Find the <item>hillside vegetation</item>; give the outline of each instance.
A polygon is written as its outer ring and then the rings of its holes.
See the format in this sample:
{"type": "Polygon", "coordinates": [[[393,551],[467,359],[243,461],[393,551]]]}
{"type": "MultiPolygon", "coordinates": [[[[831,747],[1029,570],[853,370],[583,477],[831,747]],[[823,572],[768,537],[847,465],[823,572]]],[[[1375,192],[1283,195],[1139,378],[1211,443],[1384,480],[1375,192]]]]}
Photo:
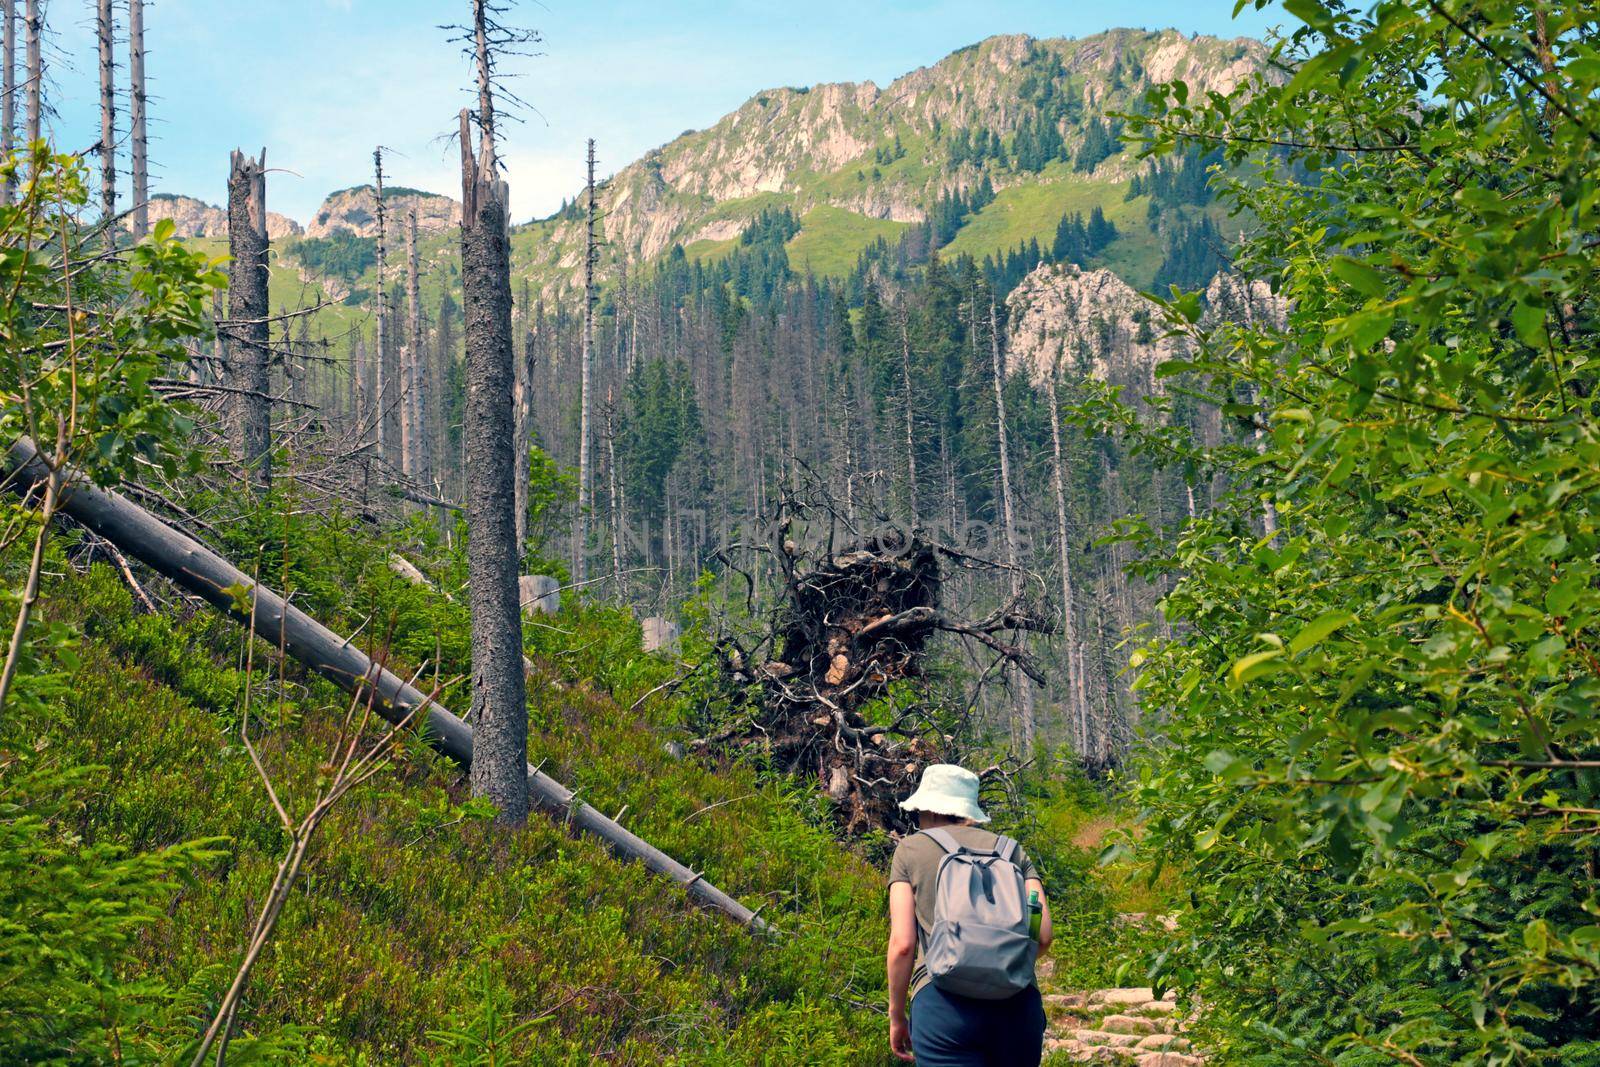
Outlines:
{"type": "MultiPolygon", "coordinates": [[[[638,623],[613,609],[571,609],[529,626],[531,761],[578,790],[587,800],[753,906],[781,932],[766,939],[689,905],[679,890],[541,815],[511,836],[490,827],[488,807],[467,798],[462,770],[412,742],[395,749],[385,770],[349,795],[326,825],[252,983],[235,1051],[293,1063],[463,1063],[493,1048],[497,1062],[590,1063],[597,1054],[621,1063],[883,1063],[883,841],[852,850],[835,841],[826,802],[807,785],[764,773],[759,764],[711,766],[673,753],[717,709],[714,690],[637,701],[672,675],[672,663],[640,652],[638,623]]],[[[43,819],[5,857],[13,877],[0,892],[0,923],[17,922],[139,856],[139,877],[98,885],[99,908],[115,909],[114,931],[85,930],[78,954],[50,964],[62,989],[93,990],[99,1007],[68,1000],[28,1006],[0,1035],[0,1060],[121,1057],[123,1062],[163,1062],[185,1046],[227,980],[286,841],[239,737],[247,687],[253,696],[250,730],[283,803],[304,802],[336,744],[347,701],[337,690],[258,647],[248,674],[245,631],[144,576],[163,610],[148,614],[90,540],[56,540],[43,602],[53,644],[25,684],[24,713],[4,721],[0,811],[43,819]]],[[[386,563],[392,545],[335,522],[284,522],[269,510],[230,526],[224,550],[265,573],[284,574],[301,607],[352,631],[370,617],[395,670],[418,666],[448,682],[466,671],[465,609],[394,575],[386,563]]],[[[1066,973],[1089,983],[1108,981],[1114,963],[1108,898],[1069,837],[1075,800],[1044,795],[1064,830],[1029,824],[1030,844],[1058,885],[1064,937],[1082,942],[1066,973]]],[[[0,953],[0,979],[51,958],[45,927],[26,952],[0,953]]],[[[461,580],[460,559],[445,553],[430,569],[450,589],[461,580]]],[[[463,701],[463,682],[451,681],[441,702],[463,701]]],[[[22,561],[5,557],[8,580],[22,561]]]]}

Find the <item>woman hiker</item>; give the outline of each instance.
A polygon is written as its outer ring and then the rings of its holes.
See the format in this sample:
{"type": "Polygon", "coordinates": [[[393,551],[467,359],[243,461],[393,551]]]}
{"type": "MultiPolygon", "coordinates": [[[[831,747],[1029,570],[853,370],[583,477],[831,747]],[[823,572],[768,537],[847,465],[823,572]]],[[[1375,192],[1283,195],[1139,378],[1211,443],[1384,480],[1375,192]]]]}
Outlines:
{"type": "Polygon", "coordinates": [[[887,962],[891,1050],[897,1057],[927,1067],[1035,1067],[1040,1063],[1046,1019],[1032,964],[1052,943],[1051,919],[1038,871],[1020,846],[978,826],[990,821],[979,805],[979,776],[956,765],[936,764],[926,767],[916,791],[899,806],[914,813],[920,830],[902,839],[893,856],[889,880],[890,929],[887,962]],[[1036,894],[1040,909],[1037,935],[1023,934],[1029,895],[1036,894]],[[947,884],[936,902],[942,864],[947,884]],[[936,935],[936,912],[945,921],[936,935]],[[993,927],[974,920],[992,918],[993,927]]]}

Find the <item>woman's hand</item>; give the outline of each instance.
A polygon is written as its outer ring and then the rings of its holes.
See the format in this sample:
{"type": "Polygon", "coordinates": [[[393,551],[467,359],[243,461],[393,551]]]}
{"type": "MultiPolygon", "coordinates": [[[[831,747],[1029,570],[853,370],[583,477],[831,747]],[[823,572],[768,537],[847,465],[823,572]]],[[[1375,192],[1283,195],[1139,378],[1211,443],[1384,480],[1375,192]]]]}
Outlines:
{"type": "Polygon", "coordinates": [[[913,1061],[914,1057],[911,1044],[908,1021],[903,1014],[891,1014],[889,1025],[889,1041],[891,1050],[896,1057],[904,1061],[913,1061]]]}

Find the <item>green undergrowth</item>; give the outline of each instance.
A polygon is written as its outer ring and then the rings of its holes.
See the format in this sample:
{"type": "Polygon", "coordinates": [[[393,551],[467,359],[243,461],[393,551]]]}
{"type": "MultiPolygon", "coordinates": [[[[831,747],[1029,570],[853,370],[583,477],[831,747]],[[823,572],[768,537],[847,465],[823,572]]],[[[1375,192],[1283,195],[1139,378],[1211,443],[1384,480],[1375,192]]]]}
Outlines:
{"type": "MultiPolygon", "coordinates": [[[[672,677],[676,664],[641,652],[637,623],[619,610],[585,605],[530,625],[530,759],[598,808],[746,902],[782,932],[755,938],[720,914],[691,907],[680,890],[538,813],[516,833],[494,831],[458,768],[411,739],[396,746],[389,767],[345,797],[323,828],[274,936],[250,980],[236,1050],[283,1062],[370,1063],[887,1063],[882,966],[885,842],[838,843],[825,800],[810,786],[748,763],[713,766],[678,753],[719,694],[700,688],[642,698],[672,677]]],[[[331,685],[280,662],[258,641],[248,683],[244,629],[147,574],[140,576],[165,609],[141,614],[118,572],[100,563],[81,570],[66,558],[80,549],[58,539],[36,662],[0,730],[0,818],[12,830],[17,811],[37,812],[39,884],[0,891],[0,920],[34,909],[63,864],[143,863],[144,882],[107,905],[124,917],[115,935],[97,939],[69,1010],[44,1019],[23,1062],[75,1062],[170,1060],[202,1030],[231,976],[287,841],[238,735],[244,693],[252,693],[251,733],[285,805],[299,811],[328,766],[346,702],[331,685]],[[28,775],[55,783],[28,792],[28,775]]],[[[347,634],[464,713],[469,644],[459,556],[416,527],[400,537],[445,593],[406,584],[386,566],[395,539],[369,536],[338,518],[283,520],[266,512],[229,525],[220,549],[347,634]]],[[[1033,815],[1009,814],[1008,829],[1026,837],[1056,890],[1060,966],[1085,985],[1102,984],[1118,961],[1110,907],[1086,851],[1033,815]]],[[[1065,804],[1061,791],[1039,784],[1029,804],[1065,804]]],[[[0,1060],[22,1047],[0,1026],[0,1060]]]]}

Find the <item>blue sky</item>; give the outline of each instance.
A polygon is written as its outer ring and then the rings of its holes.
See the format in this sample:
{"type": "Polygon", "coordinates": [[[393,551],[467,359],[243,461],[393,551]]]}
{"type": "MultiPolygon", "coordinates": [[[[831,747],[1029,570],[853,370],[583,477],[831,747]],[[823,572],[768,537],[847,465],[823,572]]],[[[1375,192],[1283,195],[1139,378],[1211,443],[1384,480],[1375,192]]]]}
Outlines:
{"type": "MultiPolygon", "coordinates": [[[[583,141],[595,136],[603,172],[610,172],[687,129],[705,127],[765,87],[871,79],[881,84],[989,35],[1016,32],[1039,36],[1083,36],[1118,24],[1232,36],[1259,35],[1277,19],[1251,12],[1230,20],[1232,0],[1144,0],[1116,5],[1040,0],[523,0],[514,20],[542,31],[541,55],[516,63],[515,91],[537,108],[510,130],[505,152],[517,220],[548,213],[581,185],[583,141]]],[[[459,195],[455,149],[443,141],[466,97],[470,68],[437,26],[465,16],[468,0],[147,0],[146,19],[154,191],[187,193],[217,204],[224,197],[228,150],[267,147],[269,165],[293,171],[269,176],[268,207],[305,222],[328,191],[370,180],[373,145],[387,146],[389,181],[459,195]]],[[[92,0],[48,0],[56,134],[62,148],[86,148],[99,138],[92,0]]]]}

